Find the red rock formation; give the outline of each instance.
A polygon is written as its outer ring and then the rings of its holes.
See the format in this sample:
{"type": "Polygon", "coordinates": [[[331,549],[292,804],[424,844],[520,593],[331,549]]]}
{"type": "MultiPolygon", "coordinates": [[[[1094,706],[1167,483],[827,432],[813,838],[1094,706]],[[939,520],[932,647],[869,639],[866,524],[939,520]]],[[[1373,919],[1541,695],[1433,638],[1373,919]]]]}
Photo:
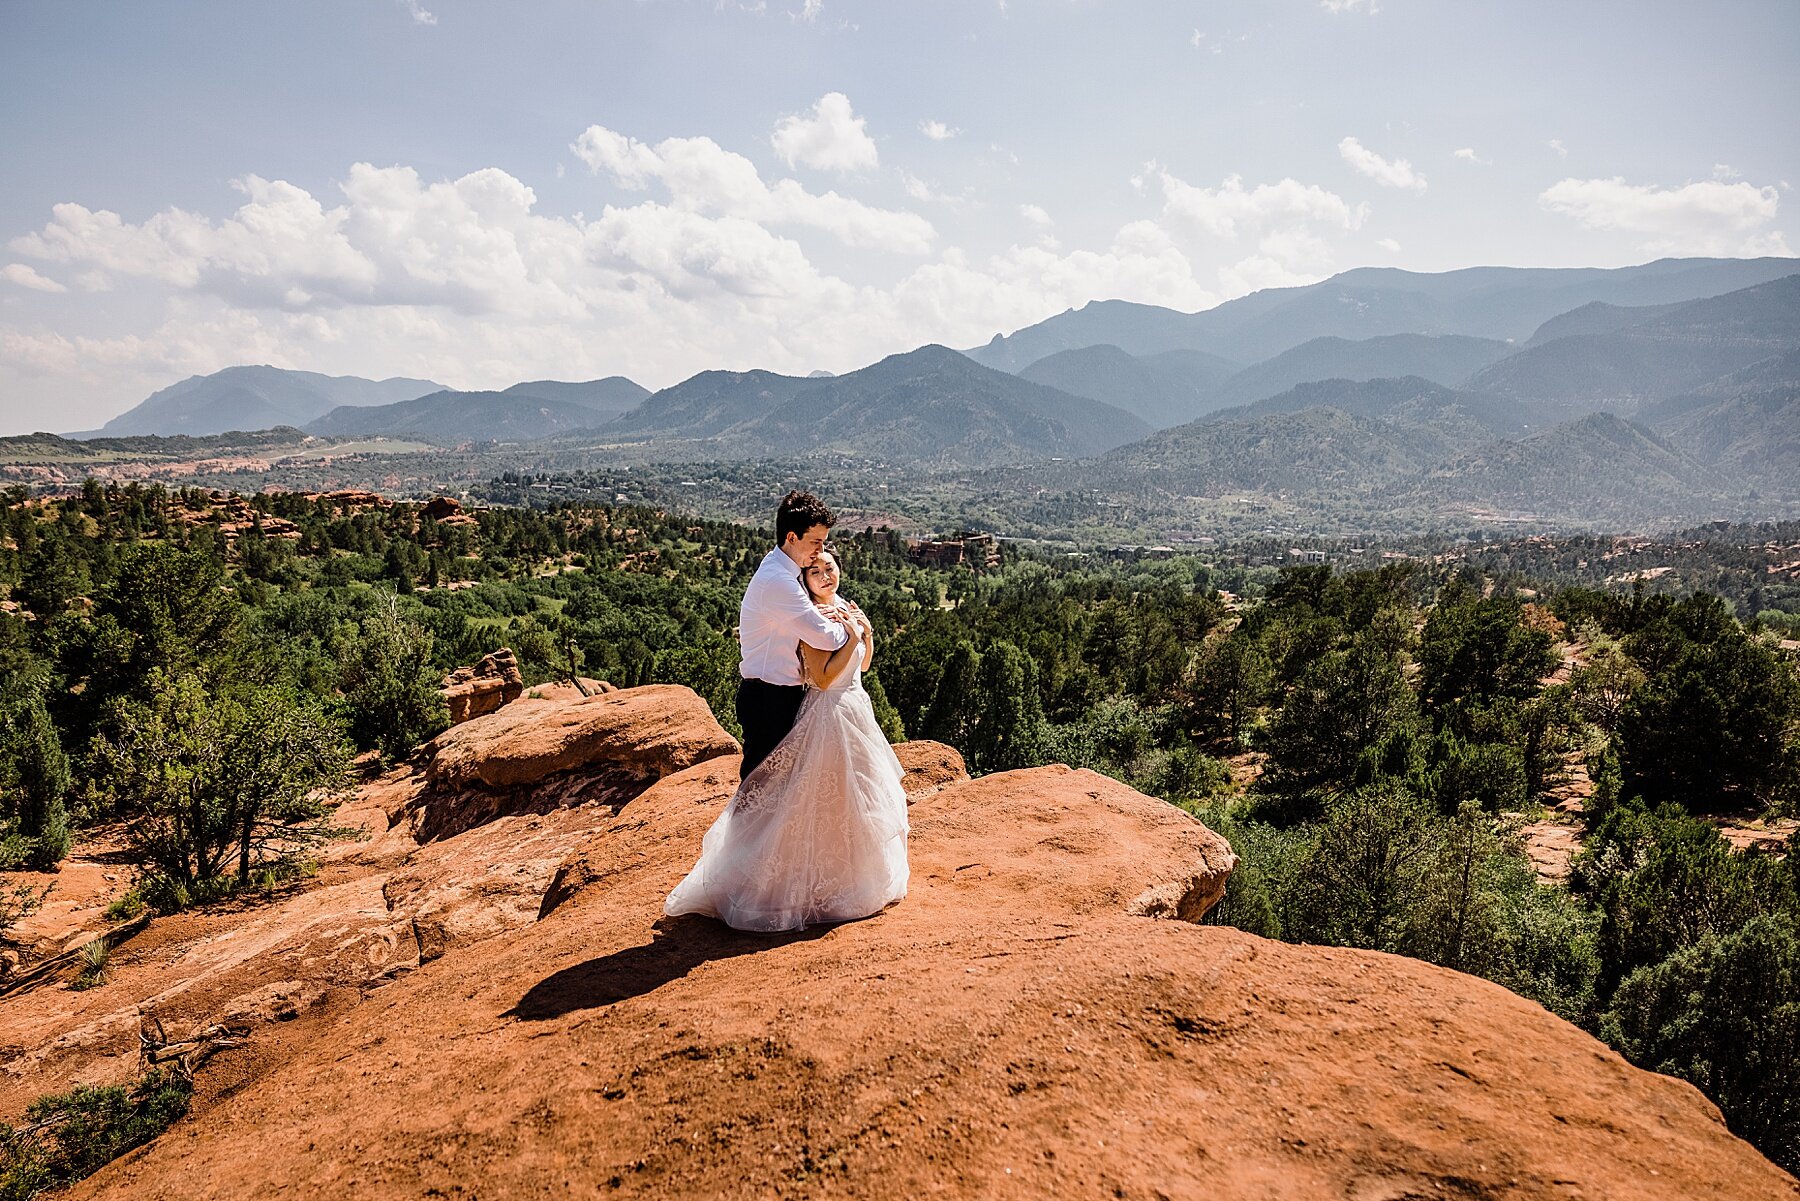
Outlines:
{"type": "MultiPolygon", "coordinates": [[[[345,813],[386,831],[329,866],[321,886],[223,930],[191,931],[161,968],[153,941],[99,990],[11,999],[0,1013],[0,1042],[16,1050],[0,1080],[11,1116],[35,1084],[134,1036],[139,1004],[174,979],[186,1018],[284,1016],[204,1071],[196,1110],[176,1130],[76,1187],[72,1195],[117,1198],[535,1196],[746,1197],[1704,1198],[1800,1198],[1800,1186],[1730,1134],[1692,1086],[1635,1069],[1585,1034],[1493,984],[1391,955],[1287,945],[1185,921],[1219,894],[1232,861],[1228,847],[1187,815],[1096,774],[1056,767],[963,780],[944,747],[901,747],[913,785],[910,895],[875,918],[787,936],[740,935],[706,919],[661,920],[659,907],[738,781],[729,753],[674,767],[701,737],[674,690],[635,689],[539,711],[642,708],[652,752],[612,736],[582,744],[633,767],[671,770],[630,800],[497,816],[465,832],[420,846],[409,818],[434,792],[403,770],[375,783],[345,813]],[[378,964],[383,930],[397,946],[393,964],[378,964]]],[[[482,722],[509,776],[522,762],[498,730],[535,707],[523,700],[482,722]]],[[[476,754],[456,778],[483,779],[476,754]]]]}
{"type": "Polygon", "coordinates": [[[443,680],[443,692],[453,725],[490,713],[518,698],[524,690],[523,680],[511,648],[501,648],[483,657],[474,667],[459,667],[443,680]]]}

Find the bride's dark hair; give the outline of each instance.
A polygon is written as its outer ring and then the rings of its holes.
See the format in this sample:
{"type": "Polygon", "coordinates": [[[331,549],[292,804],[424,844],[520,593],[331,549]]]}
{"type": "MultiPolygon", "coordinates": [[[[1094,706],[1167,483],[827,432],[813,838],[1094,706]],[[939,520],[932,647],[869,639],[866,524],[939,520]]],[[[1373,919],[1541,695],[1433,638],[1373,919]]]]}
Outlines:
{"type": "MultiPolygon", "coordinates": [[[[804,569],[802,573],[804,584],[809,596],[816,596],[817,594],[812,582],[812,573],[819,564],[816,559],[814,564],[804,569]]],[[[829,555],[834,563],[839,565],[841,581],[841,560],[832,547],[827,546],[820,551],[820,559],[829,555]]]]}

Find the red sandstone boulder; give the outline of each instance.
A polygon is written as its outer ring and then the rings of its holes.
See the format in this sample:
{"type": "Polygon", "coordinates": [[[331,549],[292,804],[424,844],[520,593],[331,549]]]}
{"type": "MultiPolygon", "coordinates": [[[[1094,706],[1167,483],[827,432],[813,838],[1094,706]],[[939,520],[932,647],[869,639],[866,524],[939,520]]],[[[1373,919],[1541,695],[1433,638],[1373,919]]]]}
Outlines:
{"type": "Polygon", "coordinates": [[[496,711],[502,706],[518,698],[524,690],[523,679],[512,651],[508,648],[502,648],[485,656],[474,667],[459,667],[443,680],[443,691],[453,725],[496,711]]]}
{"type": "Polygon", "coordinates": [[[434,785],[451,788],[479,785],[492,789],[510,789],[533,784],[550,776],[594,765],[648,782],[706,760],[740,752],[737,742],[720,726],[698,694],[680,685],[651,685],[562,702],[521,702],[447,730],[428,745],[428,776],[434,785]]]}
{"type": "Polygon", "coordinates": [[[969,778],[963,757],[955,748],[942,743],[926,740],[915,740],[898,744],[893,748],[905,772],[902,782],[910,803],[955,782],[969,778]]]}

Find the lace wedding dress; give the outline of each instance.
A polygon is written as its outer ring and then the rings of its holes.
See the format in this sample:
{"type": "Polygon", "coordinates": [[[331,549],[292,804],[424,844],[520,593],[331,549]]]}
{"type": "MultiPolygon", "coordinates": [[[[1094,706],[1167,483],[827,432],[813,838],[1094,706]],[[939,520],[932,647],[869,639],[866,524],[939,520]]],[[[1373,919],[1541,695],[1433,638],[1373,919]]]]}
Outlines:
{"type": "Polygon", "coordinates": [[[908,879],[907,838],[909,826],[900,764],[877,723],[861,679],[863,648],[857,647],[854,661],[827,690],[808,688],[792,731],[746,779],[704,837],[700,861],[664,902],[667,915],[698,913],[717,917],[736,929],[772,932],[869,916],[905,896],[908,879]]]}

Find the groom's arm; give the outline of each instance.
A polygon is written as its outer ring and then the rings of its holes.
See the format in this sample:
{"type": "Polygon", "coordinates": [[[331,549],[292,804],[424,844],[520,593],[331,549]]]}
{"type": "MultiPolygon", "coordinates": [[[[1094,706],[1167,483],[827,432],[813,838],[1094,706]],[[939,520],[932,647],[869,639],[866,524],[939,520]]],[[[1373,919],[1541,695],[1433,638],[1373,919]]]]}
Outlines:
{"type": "Polygon", "coordinates": [[[783,588],[771,589],[770,608],[783,628],[791,632],[796,641],[823,651],[834,651],[844,646],[850,637],[842,617],[829,617],[821,613],[797,583],[793,589],[783,588]]]}

